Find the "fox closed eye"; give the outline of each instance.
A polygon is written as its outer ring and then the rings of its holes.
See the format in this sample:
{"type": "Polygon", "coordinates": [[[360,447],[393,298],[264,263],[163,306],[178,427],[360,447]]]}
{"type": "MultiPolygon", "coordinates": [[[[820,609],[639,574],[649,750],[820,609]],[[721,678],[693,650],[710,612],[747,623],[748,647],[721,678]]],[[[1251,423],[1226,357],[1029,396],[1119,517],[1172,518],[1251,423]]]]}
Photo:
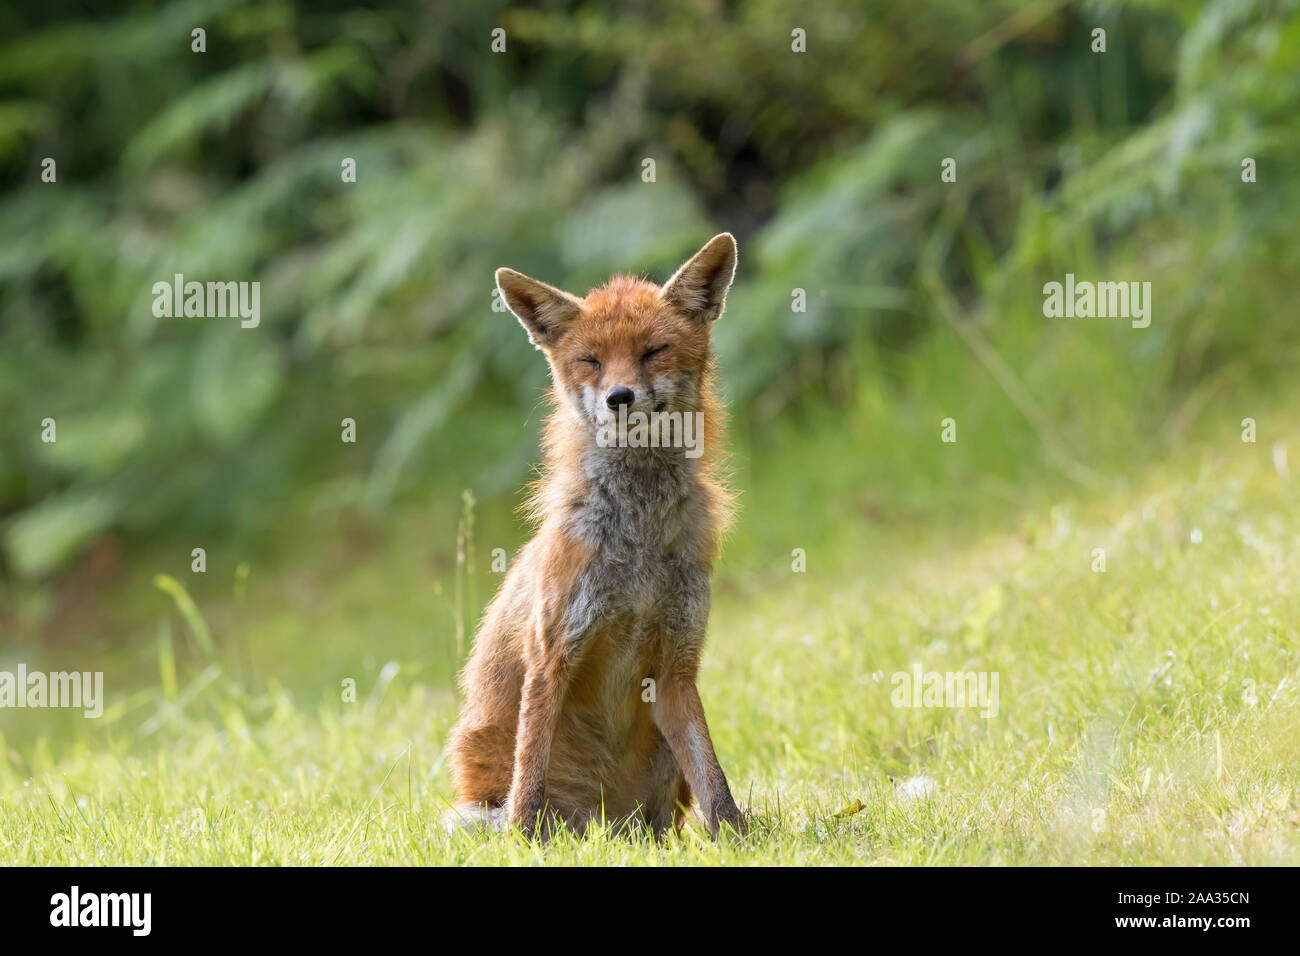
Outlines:
{"type": "Polygon", "coordinates": [[[588,356],[580,359],[582,363],[588,364],[597,369],[601,367],[599,361],[593,356],[588,356]]]}
{"type": "Polygon", "coordinates": [[[653,357],[665,351],[668,347],[667,345],[663,345],[649,350],[642,355],[641,360],[643,362],[649,361],[653,357]]]}

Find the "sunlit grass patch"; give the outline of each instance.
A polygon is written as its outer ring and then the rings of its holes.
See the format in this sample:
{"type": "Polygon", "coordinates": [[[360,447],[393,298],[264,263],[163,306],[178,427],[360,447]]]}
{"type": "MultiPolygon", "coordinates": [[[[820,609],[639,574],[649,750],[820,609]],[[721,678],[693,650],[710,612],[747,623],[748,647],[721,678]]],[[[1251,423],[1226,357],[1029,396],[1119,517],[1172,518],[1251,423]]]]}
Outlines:
{"type": "Polygon", "coordinates": [[[775,559],[765,576],[720,583],[701,683],[716,745],[752,829],[745,839],[714,842],[695,824],[662,841],[607,825],[539,845],[512,833],[448,832],[441,823],[452,796],[441,747],[457,707],[444,646],[455,639],[451,620],[428,621],[430,602],[402,600],[413,581],[394,564],[362,567],[335,588],[348,602],[364,591],[400,637],[356,630],[354,615],[262,613],[281,597],[254,594],[246,606],[207,609],[186,603],[179,582],[156,598],[181,607],[127,674],[137,681],[111,695],[103,719],[13,724],[0,745],[0,860],[6,863],[628,865],[741,864],[1267,864],[1300,862],[1300,591],[1291,572],[1300,526],[1293,485],[1263,449],[1229,446],[1171,461],[1115,493],[1065,495],[1052,507],[1026,509],[997,534],[955,539],[948,549],[885,542],[812,551],[812,571],[796,573],[775,559]],[[921,671],[998,674],[998,702],[990,717],[971,706],[897,706],[895,675],[921,671]],[[210,658],[193,635],[207,629],[216,650],[210,658]],[[344,677],[355,679],[355,700],[341,693],[344,677]]]}

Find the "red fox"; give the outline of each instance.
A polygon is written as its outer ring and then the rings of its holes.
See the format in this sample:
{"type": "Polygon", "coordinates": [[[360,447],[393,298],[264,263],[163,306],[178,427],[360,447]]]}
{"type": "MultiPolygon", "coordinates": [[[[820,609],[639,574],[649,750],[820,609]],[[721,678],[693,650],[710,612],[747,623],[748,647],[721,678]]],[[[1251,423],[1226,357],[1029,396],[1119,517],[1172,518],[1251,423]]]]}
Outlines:
{"type": "Polygon", "coordinates": [[[559,822],[581,833],[592,821],[640,823],[658,835],[681,824],[694,795],[711,834],[724,824],[742,834],[746,827],[714,750],[695,682],[710,608],[710,568],[733,505],[716,472],[723,411],[714,389],[711,325],[721,314],[736,270],[737,248],[731,233],[712,238],[663,285],[618,275],[582,299],[505,267],[495,273],[500,295],[551,366],[553,408],[543,435],[545,465],[527,506],[538,532],[519,554],[485,614],[460,680],[464,703],[446,749],[459,800],[448,822],[549,833],[559,822]],[[704,446],[693,454],[673,443],[628,440],[626,424],[637,416],[702,421],[704,446]]]}

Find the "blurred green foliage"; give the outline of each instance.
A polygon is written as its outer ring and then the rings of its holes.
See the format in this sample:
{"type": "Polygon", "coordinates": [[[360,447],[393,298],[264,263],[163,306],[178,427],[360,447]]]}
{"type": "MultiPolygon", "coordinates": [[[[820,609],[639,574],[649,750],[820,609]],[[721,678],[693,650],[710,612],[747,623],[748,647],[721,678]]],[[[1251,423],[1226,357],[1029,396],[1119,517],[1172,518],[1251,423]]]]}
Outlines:
{"type": "MultiPolygon", "coordinates": [[[[1081,463],[1150,434],[1218,375],[1262,377],[1294,370],[1300,139],[1300,16],[1295,2],[947,3],[919,0],[793,5],[764,0],[600,4],[392,3],[377,10],[346,3],[218,0],[126,4],[112,16],[58,1],[0,11],[0,408],[0,559],[13,576],[38,579],[62,569],[101,534],[270,534],[290,502],[317,512],[353,506],[380,511],[442,482],[509,491],[526,475],[546,370],[513,321],[492,310],[492,270],[506,264],[581,293],[616,270],[664,275],[720,228],[741,237],[741,275],[717,334],[727,392],[745,435],[814,401],[864,408],[873,427],[844,433],[863,445],[938,427],[906,410],[918,393],[998,406],[1008,435],[986,451],[988,470],[1014,482],[1029,440],[1053,440],[1081,463]],[[1156,282],[1155,321],[1141,333],[1043,319],[1040,286],[1065,274],[1156,282]],[[247,331],[234,319],[155,319],[150,287],[178,273],[192,280],[261,281],[262,325],[247,331]],[[1026,417],[976,352],[935,348],[957,331],[990,344],[1034,404],[1026,417]],[[341,418],[357,419],[359,444],[339,443],[341,418]],[[1242,157],[1257,160],[1259,183],[1241,183],[1242,157]],[[38,440],[44,418],[58,420],[58,442],[38,440]],[[1090,51],[1093,28],[1107,29],[1107,53],[1090,51]],[[40,182],[43,158],[57,160],[57,183],[40,182]],[[957,182],[939,181],[944,157],[957,160],[957,182]],[[343,158],[356,159],[357,182],[340,181],[343,158]],[[791,52],[792,29],[806,30],[807,53],[791,52]],[[193,28],[206,29],[206,53],[191,52],[193,28]],[[641,181],[642,159],[656,159],[656,182],[641,181]],[[493,28],[506,30],[506,52],[491,52],[493,28]],[[790,310],[795,288],[807,291],[807,312],[790,310]]],[[[884,452],[876,458],[898,485],[934,493],[944,481],[884,452]]]]}

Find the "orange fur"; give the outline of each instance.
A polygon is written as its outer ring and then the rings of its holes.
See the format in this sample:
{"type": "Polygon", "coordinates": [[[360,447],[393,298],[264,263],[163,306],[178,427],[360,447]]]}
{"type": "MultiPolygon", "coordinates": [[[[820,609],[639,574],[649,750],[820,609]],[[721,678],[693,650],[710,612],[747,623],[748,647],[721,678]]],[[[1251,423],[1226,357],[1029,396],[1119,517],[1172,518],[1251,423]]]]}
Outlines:
{"type": "Polygon", "coordinates": [[[542,820],[581,828],[594,819],[643,821],[658,832],[678,823],[694,795],[709,828],[745,826],[712,747],[695,682],[707,618],[709,578],[719,535],[729,521],[733,505],[718,476],[724,410],[714,391],[714,366],[709,343],[712,321],[720,314],[735,266],[735,241],[726,233],[712,240],[664,286],[620,275],[581,299],[506,269],[497,274],[504,298],[551,365],[553,407],[543,435],[544,467],[526,505],[537,534],[522,550],[485,614],[461,680],[464,705],[447,744],[453,780],[463,804],[502,809],[509,821],[530,832],[542,820]],[[596,431],[622,392],[628,408],[703,414],[703,449],[696,459],[681,450],[601,447],[596,431]]]}

